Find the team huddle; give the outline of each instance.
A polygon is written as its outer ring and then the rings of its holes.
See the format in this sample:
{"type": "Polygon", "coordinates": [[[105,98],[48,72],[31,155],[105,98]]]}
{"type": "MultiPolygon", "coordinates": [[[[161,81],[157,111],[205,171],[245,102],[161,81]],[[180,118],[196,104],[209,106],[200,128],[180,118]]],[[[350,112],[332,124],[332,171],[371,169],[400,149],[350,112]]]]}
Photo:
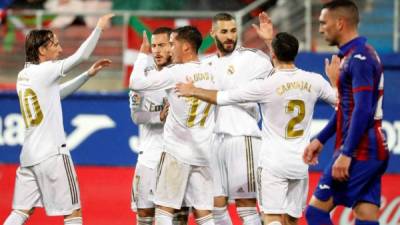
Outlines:
{"type": "MultiPolygon", "coordinates": [[[[357,6],[352,1],[342,0],[325,4],[320,15],[320,32],[328,43],[339,47],[339,53],[324,63],[330,83],[319,74],[297,68],[294,63],[299,49],[298,39],[285,31],[274,34],[272,22],[266,13],[259,14],[259,25],[252,25],[267,47],[269,54],[257,49],[245,48],[237,45],[237,25],[233,15],[221,12],[212,18],[211,33],[218,51],[214,54],[200,59],[199,52],[203,37],[196,27],[186,26],[173,29],[162,26],[154,30],[149,41],[145,32],[130,80],[129,102],[132,121],[139,126],[139,154],[132,186],[131,207],[137,214],[138,225],[186,225],[189,211],[192,211],[198,225],[232,225],[227,206],[232,200],[244,225],[296,225],[304,210],[308,225],[332,225],[329,213],[339,204],[353,208],[357,225],[378,225],[381,185],[381,178],[387,167],[388,153],[385,138],[381,130],[383,87],[382,67],[376,53],[357,32],[358,16],[357,6]],[[316,164],[324,143],[336,133],[335,153],[331,163],[326,168],[306,209],[308,190],[308,165],[316,164]],[[311,125],[315,104],[320,99],[332,105],[333,116],[324,129],[311,141],[311,125]]],[[[77,90],[91,77],[112,62],[106,59],[96,61],[89,70],[66,83],[59,84],[59,78],[90,55],[112,15],[105,15],[99,19],[97,26],[89,37],[73,55],[63,60],[57,60],[62,50],[55,35],[49,30],[32,30],[26,40],[26,66],[18,75],[17,88],[21,109],[26,125],[26,133],[16,180],[12,211],[4,224],[24,224],[36,207],[44,207],[47,215],[64,215],[64,224],[82,224],[80,197],[75,171],[65,139],[60,101],[77,90]]]]}

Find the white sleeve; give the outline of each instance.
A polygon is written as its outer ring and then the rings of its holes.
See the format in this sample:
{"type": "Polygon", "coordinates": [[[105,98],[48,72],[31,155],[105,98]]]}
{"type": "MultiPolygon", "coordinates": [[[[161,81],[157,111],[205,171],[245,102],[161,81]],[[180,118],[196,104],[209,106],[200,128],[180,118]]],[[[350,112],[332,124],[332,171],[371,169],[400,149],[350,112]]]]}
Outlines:
{"type": "Polygon", "coordinates": [[[321,85],[320,85],[321,87],[319,95],[319,98],[331,105],[332,107],[336,107],[337,99],[337,91],[333,88],[332,87],[328,81],[324,79],[321,75],[318,75],[320,79],[321,85]]]}
{"type": "Polygon", "coordinates": [[[254,80],[239,88],[223,91],[217,91],[217,105],[228,105],[237,103],[250,102],[263,102],[268,101],[268,98],[271,92],[271,88],[269,88],[268,82],[267,78],[266,80],[257,79],[259,80],[254,80]]]}
{"type": "Polygon", "coordinates": [[[162,123],[160,119],[160,112],[150,112],[145,110],[144,107],[143,100],[143,96],[141,96],[137,93],[130,91],[129,94],[129,99],[131,114],[131,118],[134,123],[138,125],[141,124],[149,124],[147,123],[154,124],[160,124],[162,123]],[[135,96],[139,96],[140,97],[135,97],[135,96]]]}
{"type": "Polygon", "coordinates": [[[264,53],[260,51],[258,51],[254,54],[257,54],[253,57],[250,57],[250,61],[251,60],[248,65],[252,65],[251,68],[252,68],[251,77],[250,79],[263,79],[269,75],[273,69],[273,67],[269,56],[268,56],[264,53]]]}
{"type": "Polygon", "coordinates": [[[78,64],[84,60],[88,59],[89,57],[92,53],[96,46],[101,34],[101,29],[97,27],[92,31],[92,32],[90,36],[86,39],[75,53],[67,58],[61,61],[60,67],[58,72],[60,76],[63,76],[65,72],[66,73],[68,72],[78,64]]]}
{"type": "Polygon", "coordinates": [[[147,90],[145,91],[156,90],[169,89],[174,87],[176,82],[173,75],[171,68],[165,68],[160,71],[155,71],[149,76],[145,76],[145,69],[147,65],[147,54],[140,53],[137,58],[130,78],[130,82],[129,87],[133,90],[138,91],[142,91],[147,90]]]}
{"type": "Polygon", "coordinates": [[[73,79],[69,81],[65,82],[60,85],[60,96],[61,100],[78,90],[82,85],[86,83],[89,79],[88,71],[85,72],[79,75],[73,79]]]}

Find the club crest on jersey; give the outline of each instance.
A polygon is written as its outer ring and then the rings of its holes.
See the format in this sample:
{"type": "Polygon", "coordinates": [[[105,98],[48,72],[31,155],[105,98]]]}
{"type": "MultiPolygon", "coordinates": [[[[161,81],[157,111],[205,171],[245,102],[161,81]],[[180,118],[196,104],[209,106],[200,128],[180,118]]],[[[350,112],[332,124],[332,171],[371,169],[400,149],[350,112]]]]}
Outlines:
{"type": "Polygon", "coordinates": [[[229,65],[227,69],[227,74],[232,75],[235,73],[235,69],[233,65],[229,65]]]}

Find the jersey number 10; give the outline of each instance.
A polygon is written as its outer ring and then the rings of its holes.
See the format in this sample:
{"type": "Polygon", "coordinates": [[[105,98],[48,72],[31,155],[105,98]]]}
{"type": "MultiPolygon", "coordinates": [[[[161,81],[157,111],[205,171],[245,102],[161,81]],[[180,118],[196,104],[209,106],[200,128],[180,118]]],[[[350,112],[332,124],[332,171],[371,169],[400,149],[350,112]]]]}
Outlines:
{"type": "Polygon", "coordinates": [[[18,95],[19,97],[20,107],[22,116],[23,116],[26,127],[27,128],[34,126],[36,126],[40,124],[43,118],[43,114],[39,104],[39,102],[36,93],[31,89],[29,88],[24,91],[19,91],[18,95]]]}

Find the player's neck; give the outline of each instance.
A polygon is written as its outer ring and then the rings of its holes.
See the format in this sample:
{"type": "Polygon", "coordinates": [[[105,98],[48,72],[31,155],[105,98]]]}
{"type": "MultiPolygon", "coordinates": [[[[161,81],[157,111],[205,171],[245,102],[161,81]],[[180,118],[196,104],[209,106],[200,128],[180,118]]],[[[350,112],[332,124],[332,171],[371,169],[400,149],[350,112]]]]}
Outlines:
{"type": "Polygon", "coordinates": [[[296,67],[294,63],[292,62],[282,62],[276,61],[274,65],[276,69],[280,70],[291,69],[295,69],[296,67]]]}
{"type": "Polygon", "coordinates": [[[187,54],[189,55],[184,55],[182,58],[182,63],[185,63],[195,61],[199,61],[198,56],[197,54],[187,54]]]}
{"type": "Polygon", "coordinates": [[[343,35],[343,36],[339,42],[339,46],[337,47],[340,47],[344,45],[354,39],[358,37],[359,35],[357,31],[355,30],[356,31],[351,31],[344,33],[346,35],[343,35]]]}

